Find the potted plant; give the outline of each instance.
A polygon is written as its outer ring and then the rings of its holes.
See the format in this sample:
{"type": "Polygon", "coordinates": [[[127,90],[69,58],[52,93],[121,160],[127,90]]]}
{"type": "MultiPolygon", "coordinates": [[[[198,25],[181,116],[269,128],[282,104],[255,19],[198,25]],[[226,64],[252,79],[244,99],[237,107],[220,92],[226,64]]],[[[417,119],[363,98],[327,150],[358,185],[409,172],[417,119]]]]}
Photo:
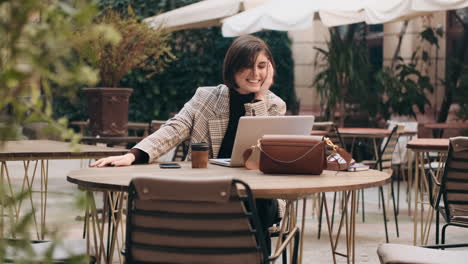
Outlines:
{"type": "Polygon", "coordinates": [[[132,10],[128,9],[128,14],[124,15],[110,9],[105,9],[95,20],[95,24],[110,25],[120,34],[120,40],[116,43],[103,42],[99,40],[80,41],[81,37],[91,33],[85,29],[76,31],[76,51],[82,60],[99,70],[100,87],[83,89],[88,98],[89,128],[93,136],[125,136],[127,132],[129,98],[133,89],[120,87],[120,83],[123,77],[131,71],[138,68],[148,71],[148,77],[164,69],[170,61],[174,59],[168,42],[170,37],[169,31],[161,27],[151,28],[146,24],[139,22],[132,10]]]}

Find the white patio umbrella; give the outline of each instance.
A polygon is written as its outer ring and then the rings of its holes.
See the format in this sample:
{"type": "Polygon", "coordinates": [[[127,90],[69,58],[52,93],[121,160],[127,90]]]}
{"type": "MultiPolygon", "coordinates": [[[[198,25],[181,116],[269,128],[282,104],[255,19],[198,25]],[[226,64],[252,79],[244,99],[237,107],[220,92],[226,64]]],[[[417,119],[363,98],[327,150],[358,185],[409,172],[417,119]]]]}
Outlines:
{"type": "Polygon", "coordinates": [[[213,26],[221,26],[221,19],[234,15],[238,13],[258,6],[268,1],[269,0],[205,0],[199,2],[175,9],[165,13],[144,19],[144,22],[148,23],[152,27],[158,27],[162,24],[167,28],[174,30],[179,30],[191,28],[197,28],[213,26]]]}
{"type": "Polygon", "coordinates": [[[379,24],[399,20],[407,19],[432,12],[439,11],[462,8],[468,6],[468,0],[352,0],[273,0],[272,1],[252,9],[227,18],[222,21],[223,25],[222,30],[224,36],[229,37],[252,33],[265,29],[280,30],[295,30],[309,28],[312,24],[312,19],[319,14],[322,23],[328,26],[333,26],[349,24],[360,22],[365,22],[369,24],[379,24]]]}

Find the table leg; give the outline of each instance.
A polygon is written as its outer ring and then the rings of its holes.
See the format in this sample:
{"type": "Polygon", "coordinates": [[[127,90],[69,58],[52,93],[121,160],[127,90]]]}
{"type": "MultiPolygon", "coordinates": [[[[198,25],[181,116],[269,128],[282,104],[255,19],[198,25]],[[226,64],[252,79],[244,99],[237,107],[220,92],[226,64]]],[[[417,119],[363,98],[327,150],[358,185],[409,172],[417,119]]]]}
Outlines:
{"type": "MultiPolygon", "coordinates": [[[[110,220],[107,222],[105,217],[99,218],[94,194],[90,189],[86,193],[88,202],[86,212],[87,218],[85,219],[86,223],[86,236],[88,252],[95,255],[98,263],[114,263],[114,254],[116,250],[120,251],[124,245],[124,234],[123,229],[119,238],[119,226],[124,227],[121,223],[125,194],[121,192],[111,192],[105,191],[104,196],[109,204],[110,210],[110,220]],[[110,231],[106,232],[106,221],[110,231]]],[[[123,257],[118,253],[118,262],[123,264],[123,257]]]]}
{"type": "MultiPolygon", "coordinates": [[[[2,209],[7,208],[8,208],[8,211],[12,211],[9,209],[14,209],[14,213],[17,210],[16,201],[14,201],[15,196],[13,190],[11,180],[9,174],[8,167],[6,161],[2,161],[0,171],[1,169],[1,184],[0,188],[2,188],[1,193],[2,191],[2,204],[1,202],[2,209]],[[11,198],[9,199],[8,200],[8,192],[11,198]],[[7,182],[7,187],[5,184],[5,178],[7,182]],[[11,206],[10,204],[11,201],[11,206]]],[[[15,214],[11,215],[9,214],[12,212],[8,212],[11,221],[10,222],[10,226],[13,226],[17,221],[18,220],[15,214]]],[[[1,215],[2,219],[5,217],[4,212],[3,210],[1,215]]],[[[3,230],[2,231],[2,238],[4,234],[3,230]]],[[[3,223],[5,222],[2,222],[2,229],[3,229],[3,223]]],[[[13,237],[15,237],[15,234],[13,233],[13,237]]]]}
{"type": "MultiPolygon", "coordinates": [[[[426,214],[421,214],[421,220],[425,219],[424,223],[424,227],[421,238],[421,245],[427,245],[428,243],[432,222],[434,217],[434,213],[439,213],[434,210],[434,204],[429,204],[428,210],[426,214]]],[[[434,184],[433,188],[430,190],[431,187],[428,182],[428,177],[432,177],[432,175],[426,175],[424,167],[422,167],[421,172],[424,189],[431,197],[429,197],[429,203],[435,201],[438,195],[439,189],[438,185],[434,184]]],[[[439,158],[438,166],[434,175],[436,181],[440,183],[443,171],[443,165],[446,161],[446,155],[441,154],[439,158]]],[[[421,157],[420,164],[424,164],[424,157],[422,152],[421,157]]],[[[420,206],[424,206],[423,200],[420,206]]]]}
{"type": "Polygon", "coordinates": [[[45,234],[46,214],[47,205],[48,185],[48,171],[49,165],[48,167],[49,161],[47,160],[41,160],[41,239],[44,239],[45,234]]]}
{"type": "Polygon", "coordinates": [[[324,205],[328,229],[333,261],[336,264],[336,255],[344,257],[347,259],[347,263],[355,263],[355,225],[356,203],[356,191],[345,191],[344,194],[344,205],[340,221],[336,235],[335,239],[333,239],[333,232],[332,228],[328,209],[328,205],[326,200],[325,194],[322,194],[322,199],[324,199],[324,205]],[[345,225],[346,239],[346,254],[337,251],[339,239],[341,235],[343,224],[345,225]]]}
{"type": "Polygon", "coordinates": [[[299,245],[299,250],[298,255],[299,253],[298,263],[300,264],[302,263],[303,253],[304,238],[305,228],[306,209],[306,204],[307,199],[305,198],[304,197],[303,202],[302,218],[301,223],[301,231],[299,245]]]}
{"type": "MultiPolygon", "coordinates": [[[[37,239],[41,239],[41,234],[39,233],[39,229],[37,221],[36,212],[35,206],[33,200],[33,195],[32,197],[33,192],[32,190],[34,181],[36,174],[38,163],[37,159],[34,163],[33,173],[31,179],[29,177],[29,170],[31,161],[23,161],[23,165],[25,174],[23,180],[21,191],[21,192],[25,192],[25,188],[30,191],[29,192],[29,198],[31,207],[31,211],[33,216],[33,220],[35,227],[36,231],[37,239]]],[[[17,209],[16,214],[16,218],[19,219],[19,217],[22,205],[23,200],[20,200],[17,209]]]]}
{"type": "Polygon", "coordinates": [[[413,222],[413,228],[414,226],[413,235],[413,244],[417,246],[417,232],[418,212],[418,195],[419,187],[418,189],[419,181],[419,152],[415,152],[415,173],[413,185],[414,189],[414,201],[413,222]]]}
{"type": "MultiPolygon", "coordinates": [[[[34,161],[23,161],[24,175],[20,193],[27,193],[26,199],[29,199],[34,225],[36,232],[37,239],[45,239],[47,203],[48,187],[48,160],[36,160],[34,161]],[[39,192],[40,194],[40,217],[39,221],[37,220],[36,209],[33,197],[33,186],[39,164],[40,178],[41,184],[39,192]],[[34,165],[31,177],[30,178],[29,171],[31,162],[34,162],[34,165]]],[[[13,192],[12,186],[9,175],[8,167],[6,161],[3,161],[1,166],[2,174],[2,178],[6,177],[8,181],[8,185],[11,197],[15,200],[15,195],[13,192]]],[[[21,199],[13,203],[14,208],[15,222],[19,221],[20,217],[23,200],[21,199]]]]}
{"type": "Polygon", "coordinates": [[[3,221],[4,215],[5,199],[4,184],[3,161],[1,166],[0,185],[0,215],[0,239],[3,239],[4,237],[4,219],[3,221]]]}
{"type": "Polygon", "coordinates": [[[406,153],[408,153],[408,165],[407,184],[407,194],[408,212],[408,216],[411,216],[411,212],[412,196],[411,188],[414,183],[413,182],[413,165],[414,155],[413,151],[410,150],[406,153]]]}

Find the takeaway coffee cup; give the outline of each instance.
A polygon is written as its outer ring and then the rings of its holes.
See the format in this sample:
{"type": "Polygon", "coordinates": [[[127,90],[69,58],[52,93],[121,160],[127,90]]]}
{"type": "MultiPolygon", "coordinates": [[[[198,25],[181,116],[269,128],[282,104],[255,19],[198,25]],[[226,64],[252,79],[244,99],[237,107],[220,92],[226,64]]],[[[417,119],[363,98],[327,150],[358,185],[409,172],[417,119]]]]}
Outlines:
{"type": "Polygon", "coordinates": [[[200,143],[194,143],[191,145],[192,153],[191,151],[191,156],[192,168],[207,168],[208,162],[208,144],[204,142],[200,143]]]}

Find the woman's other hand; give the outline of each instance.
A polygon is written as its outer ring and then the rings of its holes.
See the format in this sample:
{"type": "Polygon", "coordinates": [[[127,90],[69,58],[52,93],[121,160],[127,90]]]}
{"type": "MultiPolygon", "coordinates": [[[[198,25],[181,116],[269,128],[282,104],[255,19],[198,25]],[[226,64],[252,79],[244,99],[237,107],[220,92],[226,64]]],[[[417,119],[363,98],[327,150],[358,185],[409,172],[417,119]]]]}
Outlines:
{"type": "Polygon", "coordinates": [[[127,154],[116,156],[112,156],[104,158],[102,158],[98,160],[94,163],[89,166],[93,167],[117,166],[115,167],[123,166],[128,166],[132,164],[135,160],[135,155],[131,153],[127,153],[127,154]]]}
{"type": "Polygon", "coordinates": [[[264,100],[267,94],[273,83],[274,77],[274,70],[272,65],[271,62],[268,62],[267,70],[267,74],[261,86],[259,91],[255,93],[254,100],[264,100]]]}

